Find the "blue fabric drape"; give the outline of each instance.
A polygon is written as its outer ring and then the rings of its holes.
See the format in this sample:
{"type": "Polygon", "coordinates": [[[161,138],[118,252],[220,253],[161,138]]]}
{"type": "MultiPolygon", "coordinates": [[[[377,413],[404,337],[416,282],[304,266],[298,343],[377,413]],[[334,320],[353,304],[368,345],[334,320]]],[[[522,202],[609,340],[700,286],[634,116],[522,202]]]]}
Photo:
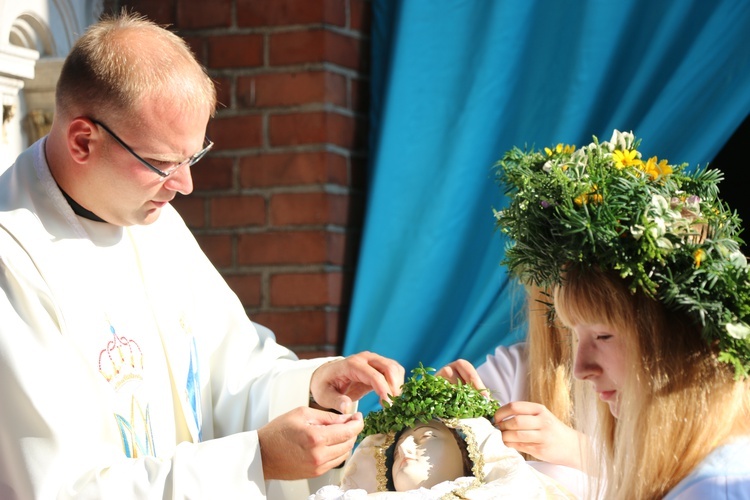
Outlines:
{"type": "MultiPolygon", "coordinates": [[[[373,0],[371,154],[365,223],[344,353],[371,350],[398,360],[409,370],[420,363],[437,368],[459,357],[480,364],[496,345],[512,343],[524,337],[521,312],[524,296],[500,264],[505,243],[495,230],[492,209],[506,204],[495,182],[492,166],[513,145],[588,144],[593,135],[608,141],[613,129],[630,130],[643,139],[641,150],[674,163],[706,164],[719,151],[750,110],[750,2],[743,0],[617,0],[579,0],[571,3],[554,0],[407,0],[373,0]]],[[[361,407],[365,412],[377,402],[365,399],[361,407]]]]}

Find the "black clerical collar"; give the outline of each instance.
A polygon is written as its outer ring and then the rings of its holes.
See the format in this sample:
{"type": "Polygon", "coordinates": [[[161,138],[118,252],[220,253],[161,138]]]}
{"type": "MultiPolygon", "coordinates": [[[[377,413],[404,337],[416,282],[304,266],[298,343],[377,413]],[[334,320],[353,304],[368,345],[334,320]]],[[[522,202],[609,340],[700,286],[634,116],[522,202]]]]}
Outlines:
{"type": "Polygon", "coordinates": [[[82,206],[72,198],[61,188],[60,189],[62,193],[74,212],[77,215],[93,221],[100,222],[106,222],[106,221],[87,209],[82,206]]]}

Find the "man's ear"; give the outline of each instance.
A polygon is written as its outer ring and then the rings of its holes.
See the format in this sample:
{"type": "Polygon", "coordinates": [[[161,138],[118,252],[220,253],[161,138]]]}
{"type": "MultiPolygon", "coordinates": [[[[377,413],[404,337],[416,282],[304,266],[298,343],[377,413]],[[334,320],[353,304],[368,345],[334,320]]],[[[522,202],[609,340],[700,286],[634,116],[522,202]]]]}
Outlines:
{"type": "Polygon", "coordinates": [[[66,143],[69,150],[71,158],[78,163],[82,164],[87,162],[101,137],[101,133],[96,126],[90,119],[83,117],[79,117],[72,120],[69,125],[67,130],[66,143]]]}

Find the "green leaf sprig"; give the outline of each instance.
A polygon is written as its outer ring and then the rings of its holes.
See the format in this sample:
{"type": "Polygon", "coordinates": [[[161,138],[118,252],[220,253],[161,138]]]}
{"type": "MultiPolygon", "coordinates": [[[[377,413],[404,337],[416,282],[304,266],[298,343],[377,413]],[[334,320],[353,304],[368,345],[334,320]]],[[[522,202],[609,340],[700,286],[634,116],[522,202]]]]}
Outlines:
{"type": "Polygon", "coordinates": [[[425,367],[422,363],[411,371],[412,375],[401,387],[402,392],[390,402],[382,401],[383,409],[371,412],[364,418],[364,427],[360,439],[373,434],[396,433],[406,428],[412,427],[419,422],[426,423],[435,418],[453,419],[484,417],[491,418],[500,406],[498,402],[487,397],[472,385],[461,383],[453,384],[445,378],[433,375],[435,368],[425,367]]]}

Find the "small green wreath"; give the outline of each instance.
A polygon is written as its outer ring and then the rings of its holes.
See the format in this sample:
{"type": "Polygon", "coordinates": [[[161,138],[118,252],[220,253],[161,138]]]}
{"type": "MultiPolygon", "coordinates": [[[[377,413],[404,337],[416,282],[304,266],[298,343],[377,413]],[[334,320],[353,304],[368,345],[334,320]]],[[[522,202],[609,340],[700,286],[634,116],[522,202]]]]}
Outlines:
{"type": "Polygon", "coordinates": [[[413,427],[417,422],[426,423],[433,419],[457,419],[482,417],[491,418],[500,406],[499,402],[489,398],[472,385],[461,383],[453,384],[445,378],[433,375],[434,368],[424,367],[421,362],[419,367],[412,370],[412,375],[401,387],[402,393],[390,402],[382,401],[383,409],[371,412],[364,418],[364,427],[359,438],[375,434],[397,433],[406,428],[413,427]]]}

